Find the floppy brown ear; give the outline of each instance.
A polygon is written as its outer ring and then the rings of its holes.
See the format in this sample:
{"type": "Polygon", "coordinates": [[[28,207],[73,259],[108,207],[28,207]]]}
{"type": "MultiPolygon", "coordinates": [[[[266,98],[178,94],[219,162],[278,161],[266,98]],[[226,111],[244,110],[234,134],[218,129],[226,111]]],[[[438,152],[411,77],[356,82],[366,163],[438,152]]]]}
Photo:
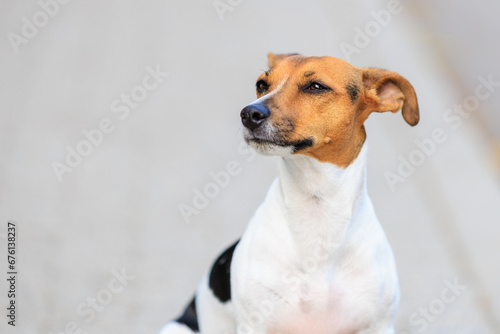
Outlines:
{"type": "Polygon", "coordinates": [[[282,54],[278,54],[268,53],[267,58],[268,56],[268,60],[269,68],[271,69],[284,59],[290,56],[297,55],[298,55],[298,53],[282,54]]]}
{"type": "Polygon", "coordinates": [[[389,111],[394,113],[402,109],[402,115],[406,122],[412,126],[416,125],[419,121],[419,110],[418,103],[415,91],[412,85],[402,76],[396,73],[381,69],[371,68],[365,68],[363,71],[363,82],[365,89],[365,97],[366,107],[368,112],[384,112],[389,111]]]}

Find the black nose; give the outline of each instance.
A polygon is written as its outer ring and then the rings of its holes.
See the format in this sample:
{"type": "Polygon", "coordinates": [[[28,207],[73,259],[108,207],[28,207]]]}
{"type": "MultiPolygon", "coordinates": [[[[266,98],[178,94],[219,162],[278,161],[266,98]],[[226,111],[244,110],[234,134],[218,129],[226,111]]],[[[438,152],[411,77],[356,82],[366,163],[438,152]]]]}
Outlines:
{"type": "Polygon", "coordinates": [[[252,104],[247,106],[242,110],[240,114],[243,125],[249,129],[253,130],[266,120],[270,115],[269,109],[261,104],[252,104]]]}

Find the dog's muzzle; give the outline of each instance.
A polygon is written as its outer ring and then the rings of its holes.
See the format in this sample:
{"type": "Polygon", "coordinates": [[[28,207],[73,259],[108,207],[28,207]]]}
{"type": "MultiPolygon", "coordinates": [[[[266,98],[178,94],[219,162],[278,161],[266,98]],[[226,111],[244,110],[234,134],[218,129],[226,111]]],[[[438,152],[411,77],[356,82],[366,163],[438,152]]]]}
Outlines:
{"type": "Polygon", "coordinates": [[[269,109],[265,106],[261,104],[251,104],[242,109],[240,115],[243,125],[247,128],[252,131],[260,126],[266,119],[270,117],[270,113],[269,109]]]}

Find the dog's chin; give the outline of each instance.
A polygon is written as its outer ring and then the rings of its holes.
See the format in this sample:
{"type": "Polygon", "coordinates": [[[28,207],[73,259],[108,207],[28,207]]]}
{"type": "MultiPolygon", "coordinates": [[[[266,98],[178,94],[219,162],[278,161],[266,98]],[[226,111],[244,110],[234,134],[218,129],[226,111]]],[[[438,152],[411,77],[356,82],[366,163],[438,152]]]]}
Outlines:
{"type": "Polygon", "coordinates": [[[245,140],[249,146],[259,153],[263,155],[270,156],[286,156],[291,155],[294,151],[293,145],[285,146],[284,145],[275,143],[271,141],[254,138],[245,138],[245,140]]]}
{"type": "Polygon", "coordinates": [[[285,157],[293,154],[313,146],[315,141],[313,137],[305,138],[298,140],[291,140],[285,139],[283,134],[278,131],[271,131],[267,128],[259,128],[253,131],[244,128],[243,136],[247,144],[260,154],[270,156],[280,156],[285,157]]]}

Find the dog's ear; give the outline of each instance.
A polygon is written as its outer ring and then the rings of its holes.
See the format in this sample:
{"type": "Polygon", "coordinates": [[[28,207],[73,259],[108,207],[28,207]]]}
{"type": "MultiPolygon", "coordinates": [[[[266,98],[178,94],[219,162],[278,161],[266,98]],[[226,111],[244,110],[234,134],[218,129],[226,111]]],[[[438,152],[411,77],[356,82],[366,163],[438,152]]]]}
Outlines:
{"type": "Polygon", "coordinates": [[[267,58],[268,56],[268,60],[269,68],[271,69],[284,59],[290,56],[299,55],[298,53],[282,54],[278,54],[268,53],[267,58]]]}
{"type": "Polygon", "coordinates": [[[419,121],[419,109],[416,94],[412,85],[403,77],[397,73],[375,68],[364,68],[362,78],[365,91],[365,108],[368,113],[374,112],[384,112],[389,111],[395,113],[402,109],[402,115],[406,122],[412,126],[416,125],[419,121]]]}

